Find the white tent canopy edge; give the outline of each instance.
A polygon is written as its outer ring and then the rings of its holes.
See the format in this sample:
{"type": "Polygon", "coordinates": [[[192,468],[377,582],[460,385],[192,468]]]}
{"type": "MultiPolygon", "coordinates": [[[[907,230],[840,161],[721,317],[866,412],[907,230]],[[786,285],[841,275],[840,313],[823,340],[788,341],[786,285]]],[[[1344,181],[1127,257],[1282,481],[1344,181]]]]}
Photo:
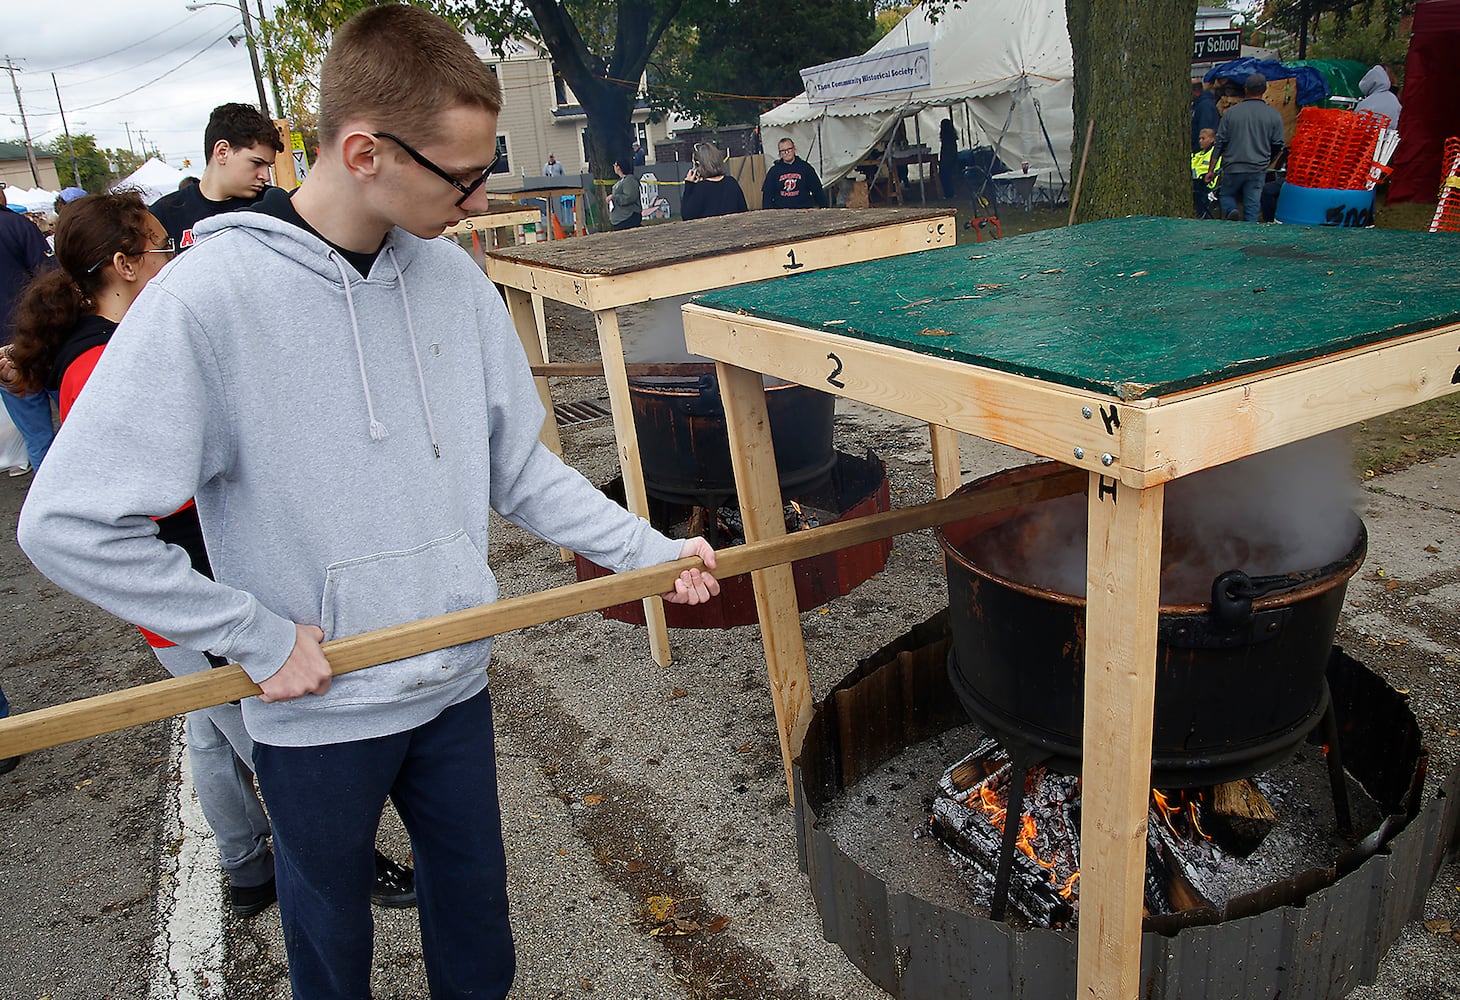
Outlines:
{"type": "Polygon", "coordinates": [[[781,136],[790,136],[827,185],[844,176],[905,118],[908,140],[937,149],[940,121],[950,117],[959,133],[960,149],[990,145],[1007,165],[1028,161],[1032,170],[1049,169],[1068,180],[1073,132],[1073,63],[1063,0],[970,0],[930,21],[922,6],[916,7],[890,32],[869,49],[867,55],[926,42],[931,49],[931,85],[920,89],[813,104],[804,93],[762,115],[760,122],[769,161],[781,136]]]}

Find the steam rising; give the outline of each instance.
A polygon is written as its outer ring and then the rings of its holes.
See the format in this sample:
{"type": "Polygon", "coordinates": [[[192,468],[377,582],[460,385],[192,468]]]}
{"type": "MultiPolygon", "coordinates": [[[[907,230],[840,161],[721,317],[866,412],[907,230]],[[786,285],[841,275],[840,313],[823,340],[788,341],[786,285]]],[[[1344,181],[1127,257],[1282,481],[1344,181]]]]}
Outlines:
{"type": "MultiPolygon", "coordinates": [[[[1161,604],[1207,604],[1215,576],[1239,568],[1251,576],[1280,574],[1319,567],[1343,558],[1355,542],[1359,526],[1354,510],[1357,493],[1345,431],[1337,431],[1242,459],[1174,481],[1166,487],[1163,528],[1161,604]]],[[[965,554],[977,566],[1012,581],[1075,596],[1084,596],[1087,535],[1085,496],[1072,496],[1042,503],[969,540],[965,554]]]]}
{"type": "Polygon", "coordinates": [[[620,315],[625,317],[621,331],[626,361],[630,363],[676,363],[707,362],[709,359],[690,353],[686,346],[680,308],[694,296],[684,295],[654,301],[632,310],[620,310],[620,315]]]}

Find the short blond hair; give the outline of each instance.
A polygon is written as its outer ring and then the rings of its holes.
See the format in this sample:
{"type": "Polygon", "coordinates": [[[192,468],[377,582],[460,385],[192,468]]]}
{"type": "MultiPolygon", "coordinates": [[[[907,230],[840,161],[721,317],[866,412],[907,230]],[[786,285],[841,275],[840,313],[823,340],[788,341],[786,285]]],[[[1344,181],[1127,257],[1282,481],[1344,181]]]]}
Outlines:
{"type": "Polygon", "coordinates": [[[440,114],[453,107],[474,107],[496,114],[502,107],[502,91],[496,76],[480,59],[456,27],[421,8],[391,5],[368,8],[352,18],[337,31],[321,70],[319,126],[320,144],[330,144],[347,121],[366,119],[374,130],[407,133],[413,142],[426,143],[440,137],[440,114]]]}

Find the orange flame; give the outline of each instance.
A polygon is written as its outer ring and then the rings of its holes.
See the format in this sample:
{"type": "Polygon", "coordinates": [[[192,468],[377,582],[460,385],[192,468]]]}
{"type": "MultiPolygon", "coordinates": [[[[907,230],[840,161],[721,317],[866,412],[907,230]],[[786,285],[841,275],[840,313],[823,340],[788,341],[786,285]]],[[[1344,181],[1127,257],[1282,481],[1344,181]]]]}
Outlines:
{"type": "Polygon", "coordinates": [[[1075,884],[1080,876],[1080,872],[1076,871],[1068,877],[1058,892],[1063,898],[1068,899],[1073,897],[1075,884]]]}

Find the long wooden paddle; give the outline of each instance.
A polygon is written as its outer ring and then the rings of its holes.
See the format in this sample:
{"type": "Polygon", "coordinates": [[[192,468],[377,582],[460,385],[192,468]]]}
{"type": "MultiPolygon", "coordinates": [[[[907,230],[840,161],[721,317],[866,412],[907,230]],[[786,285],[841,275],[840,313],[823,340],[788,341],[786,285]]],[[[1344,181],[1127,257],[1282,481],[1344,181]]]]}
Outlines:
{"type": "MultiPolygon", "coordinates": [[[[668,592],[681,570],[702,565],[697,558],[688,558],[326,642],[322,647],[336,675],[668,592]]],[[[259,694],[259,689],[237,664],[155,682],[0,719],[0,760],[259,694]]],[[[1006,508],[1083,491],[1089,474],[1052,463],[1048,474],[1027,481],[850,520],[717,551],[715,576],[724,578],[1006,508]]]]}

